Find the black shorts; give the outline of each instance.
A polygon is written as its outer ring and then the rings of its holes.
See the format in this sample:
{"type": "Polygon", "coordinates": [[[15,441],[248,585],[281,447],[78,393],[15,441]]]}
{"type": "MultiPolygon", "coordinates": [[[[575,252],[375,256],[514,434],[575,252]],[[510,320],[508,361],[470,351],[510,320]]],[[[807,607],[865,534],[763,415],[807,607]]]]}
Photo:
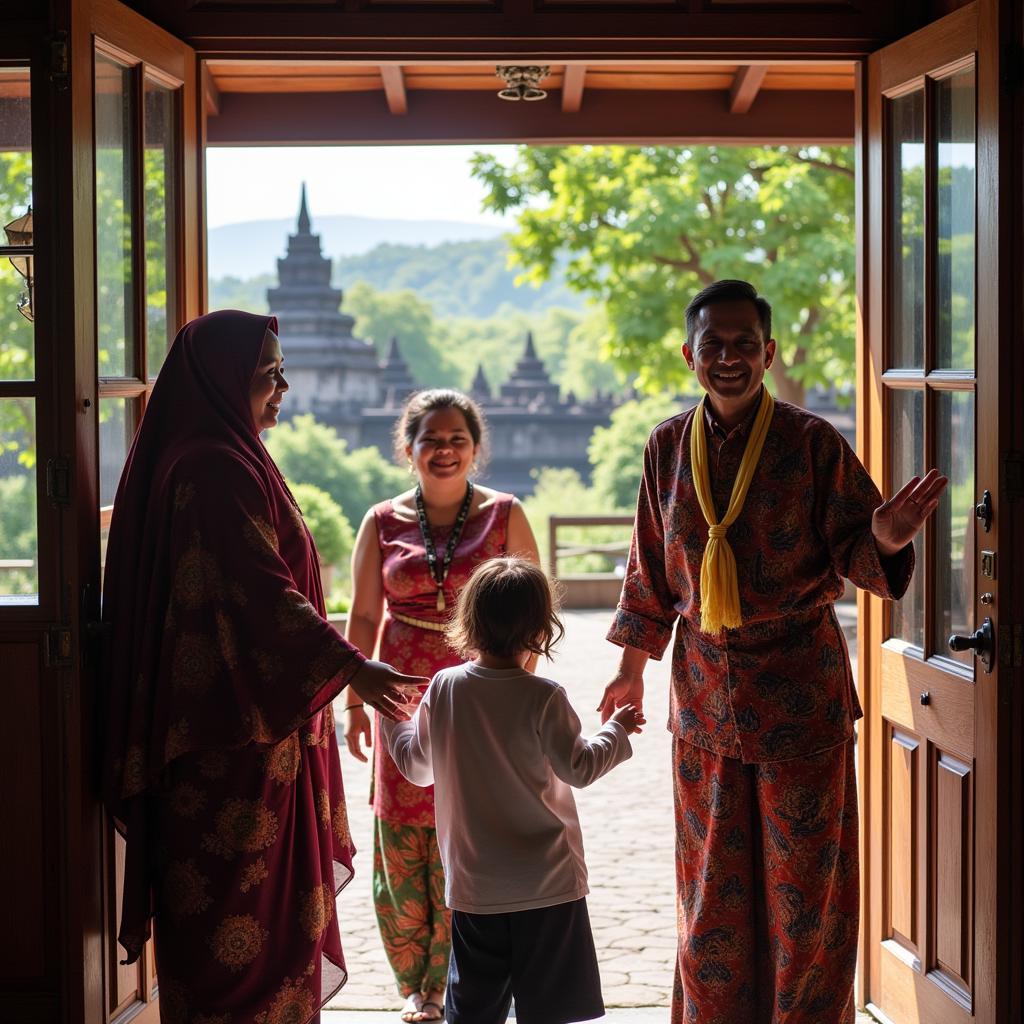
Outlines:
{"type": "Polygon", "coordinates": [[[445,1006],[447,1024],[504,1024],[514,997],[517,1024],[565,1024],[596,1019],[605,1015],[598,966],[585,898],[567,903],[517,912],[491,914],[452,913],[452,942],[445,1006]]]}

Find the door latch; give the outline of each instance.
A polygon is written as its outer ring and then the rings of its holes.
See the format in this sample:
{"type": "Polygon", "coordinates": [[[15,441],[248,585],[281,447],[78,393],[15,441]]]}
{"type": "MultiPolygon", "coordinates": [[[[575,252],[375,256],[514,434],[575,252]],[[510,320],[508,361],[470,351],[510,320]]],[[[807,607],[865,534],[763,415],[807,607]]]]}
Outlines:
{"type": "Polygon", "coordinates": [[[949,637],[948,644],[950,650],[954,652],[973,650],[975,657],[980,659],[987,674],[992,672],[995,653],[995,635],[991,618],[986,617],[981,626],[973,633],[968,635],[954,634],[949,637]]]}
{"type": "Polygon", "coordinates": [[[990,532],[992,520],[992,510],[991,493],[987,488],[983,493],[982,500],[975,506],[975,516],[981,523],[985,532],[990,532]]]}

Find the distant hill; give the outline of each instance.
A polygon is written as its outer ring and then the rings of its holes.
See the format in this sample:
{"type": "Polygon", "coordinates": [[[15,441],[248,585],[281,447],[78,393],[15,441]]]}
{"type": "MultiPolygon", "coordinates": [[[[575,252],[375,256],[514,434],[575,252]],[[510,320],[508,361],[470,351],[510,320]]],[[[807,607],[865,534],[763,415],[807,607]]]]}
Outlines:
{"type": "MultiPolygon", "coordinates": [[[[383,219],[344,215],[313,217],[313,229],[321,238],[324,254],[334,258],[366,253],[383,243],[407,246],[435,246],[448,242],[495,239],[502,234],[502,228],[487,225],[448,221],[383,219]]],[[[214,279],[229,276],[245,279],[268,273],[276,274],[276,259],[285,254],[288,235],[295,231],[295,218],[266,220],[256,220],[213,228],[208,233],[209,276],[214,279]]]]}
{"type": "Polygon", "coordinates": [[[432,305],[436,316],[492,317],[505,303],[523,312],[540,312],[553,307],[583,309],[582,297],[567,288],[560,272],[538,288],[526,283],[518,287],[514,283],[521,270],[508,268],[508,246],[503,236],[488,240],[451,242],[428,247],[391,244],[383,244],[362,255],[341,258],[336,263],[335,280],[344,287],[360,280],[368,282],[375,290],[388,292],[410,290],[432,305]]]}
{"type": "MultiPolygon", "coordinates": [[[[360,255],[344,256],[336,262],[334,282],[345,289],[360,281],[366,281],[378,292],[412,291],[431,305],[436,316],[493,317],[504,305],[528,313],[541,313],[553,307],[582,310],[582,297],[566,288],[560,272],[538,289],[530,285],[514,286],[518,271],[507,268],[508,246],[504,238],[441,243],[433,246],[383,243],[360,255]]],[[[276,284],[276,263],[266,272],[248,275],[234,273],[210,274],[209,309],[232,308],[266,311],[266,289],[276,284]]]]}

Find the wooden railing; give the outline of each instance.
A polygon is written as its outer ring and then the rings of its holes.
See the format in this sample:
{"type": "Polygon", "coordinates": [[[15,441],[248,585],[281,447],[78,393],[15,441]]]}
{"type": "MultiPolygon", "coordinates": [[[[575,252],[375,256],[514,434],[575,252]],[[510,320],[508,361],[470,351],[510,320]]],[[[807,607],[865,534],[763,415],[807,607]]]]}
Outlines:
{"type": "Polygon", "coordinates": [[[568,528],[593,527],[627,527],[631,535],[634,519],[632,515],[617,514],[604,516],[588,515],[562,515],[549,517],[549,576],[560,584],[562,592],[562,605],[566,608],[613,608],[617,605],[623,577],[617,572],[590,572],[569,574],[559,572],[559,562],[564,559],[592,554],[611,556],[621,556],[624,562],[629,550],[630,535],[626,535],[622,541],[594,543],[574,542],[558,543],[559,530],[568,528]]]}

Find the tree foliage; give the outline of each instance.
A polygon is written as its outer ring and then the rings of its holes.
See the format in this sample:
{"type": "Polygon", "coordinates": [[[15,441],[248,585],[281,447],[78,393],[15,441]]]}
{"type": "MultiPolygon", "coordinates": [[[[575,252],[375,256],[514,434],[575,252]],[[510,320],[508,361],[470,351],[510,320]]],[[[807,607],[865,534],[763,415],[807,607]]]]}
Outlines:
{"type": "Polygon", "coordinates": [[[345,566],[352,552],[354,537],[352,526],[340,507],[326,492],[312,484],[302,483],[292,486],[292,491],[316,544],[322,563],[326,566],[345,566]]]}
{"type": "Polygon", "coordinates": [[[588,458],[592,468],[592,487],[602,507],[630,512],[634,510],[642,471],[643,449],[654,425],[684,410],[678,398],[662,394],[623,403],[613,412],[609,426],[595,429],[588,448],[588,458]]]}
{"type": "Polygon", "coordinates": [[[339,507],[350,522],[358,522],[373,504],[406,489],[410,485],[407,474],[386,460],[375,447],[349,450],[347,443],[331,428],[317,422],[311,414],[303,414],[275,428],[268,435],[267,448],[291,485],[310,484],[325,492],[339,507]]]}
{"type": "Polygon", "coordinates": [[[476,154],[472,173],[489,188],[485,206],[498,213],[518,212],[518,232],[511,238],[513,258],[529,281],[544,281],[568,254],[565,274],[570,287],[604,303],[610,327],[606,347],[615,363],[651,392],[693,386],[679,355],[684,309],[697,290],[719,278],[747,278],[773,303],[780,354],[774,375],[780,396],[800,402],[806,387],[847,383],[852,379],[855,325],[854,232],[854,175],[852,151],[847,147],[602,146],[520,147],[509,166],[490,154],[476,154]]]}

